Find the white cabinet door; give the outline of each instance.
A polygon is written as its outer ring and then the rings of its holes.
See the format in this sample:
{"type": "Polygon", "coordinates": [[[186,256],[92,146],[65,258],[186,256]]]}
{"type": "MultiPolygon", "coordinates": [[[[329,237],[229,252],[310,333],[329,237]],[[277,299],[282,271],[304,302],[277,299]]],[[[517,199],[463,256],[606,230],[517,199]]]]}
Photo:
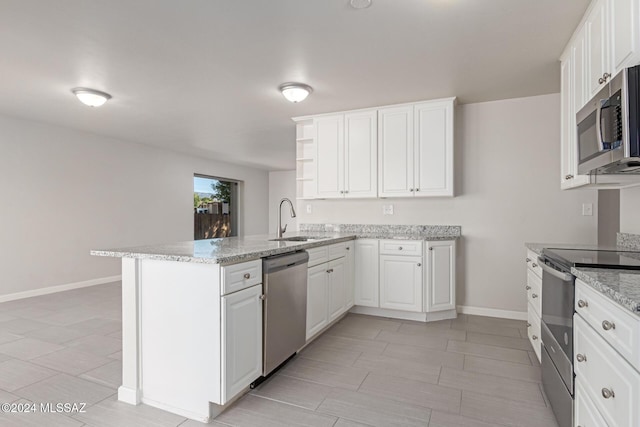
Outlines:
{"type": "Polygon", "coordinates": [[[344,139],[344,195],[348,198],[377,198],[377,111],[368,111],[367,112],[351,113],[345,114],[344,119],[345,132],[344,139]]]}
{"type": "Polygon", "coordinates": [[[346,278],[345,289],[346,295],[346,310],[348,310],[354,305],[355,293],[355,241],[350,241],[346,243],[346,254],[345,258],[346,278]]]}
{"type": "Polygon", "coordinates": [[[314,124],[316,132],[316,138],[317,152],[316,156],[317,170],[317,198],[337,198],[343,196],[344,186],[344,155],[343,151],[344,145],[344,114],[320,117],[314,119],[314,124]]]}
{"type": "Polygon", "coordinates": [[[222,370],[221,374],[222,382],[222,403],[224,404],[240,392],[262,374],[262,301],[259,297],[263,294],[261,284],[222,297],[222,360],[222,370]]]}
{"type": "Polygon", "coordinates": [[[328,271],[329,302],[328,307],[329,311],[328,315],[330,323],[346,312],[346,303],[347,299],[346,292],[346,273],[345,258],[343,257],[328,263],[328,271]]]}
{"type": "Polygon", "coordinates": [[[607,21],[607,0],[598,0],[594,6],[585,23],[586,32],[587,60],[587,78],[588,100],[595,96],[602,86],[605,73],[610,73],[609,62],[608,28],[607,21]]]}
{"type": "Polygon", "coordinates": [[[575,417],[575,426],[594,427],[608,427],[606,423],[587,394],[583,385],[581,377],[576,377],[575,386],[575,401],[574,405],[575,417]]]}
{"type": "Polygon", "coordinates": [[[451,310],[456,308],[456,303],[455,256],[455,241],[445,241],[441,242],[436,241],[432,242],[427,242],[427,249],[426,254],[427,260],[426,275],[425,312],[431,312],[447,310],[451,310]]]}
{"type": "Polygon", "coordinates": [[[415,185],[414,191],[416,197],[441,196],[453,196],[453,102],[432,102],[414,105],[414,151],[415,185]]]}
{"type": "Polygon", "coordinates": [[[306,338],[307,340],[325,327],[328,323],[328,271],[326,263],[308,269],[307,288],[307,308],[306,331],[306,338]]]}
{"type": "MultiPolygon", "coordinates": [[[[586,98],[585,77],[585,63],[586,43],[585,30],[584,27],[576,36],[571,46],[570,51],[572,68],[571,71],[573,106],[573,111],[577,112],[585,105],[590,98],[586,98]]],[[[574,114],[573,120],[575,128],[575,114],[574,114]]]]}
{"type": "Polygon", "coordinates": [[[610,42],[612,75],[615,76],[619,71],[625,67],[634,65],[638,62],[640,37],[640,2],[637,0],[609,0],[610,10],[610,42]]]}
{"type": "Polygon", "coordinates": [[[377,239],[357,239],[355,242],[355,305],[371,307],[379,307],[379,244],[377,239]]]}
{"type": "Polygon", "coordinates": [[[419,312],[423,310],[423,277],[422,257],[408,256],[380,255],[380,307],[390,309],[419,312]]]}
{"type": "Polygon", "coordinates": [[[413,124],[414,113],[412,105],[386,108],[378,110],[378,193],[379,197],[403,197],[412,196],[414,187],[413,124]]]}
{"type": "Polygon", "coordinates": [[[566,189],[571,188],[573,175],[573,151],[572,146],[575,142],[575,116],[573,107],[572,76],[572,60],[571,51],[561,60],[561,188],[566,189]]]}

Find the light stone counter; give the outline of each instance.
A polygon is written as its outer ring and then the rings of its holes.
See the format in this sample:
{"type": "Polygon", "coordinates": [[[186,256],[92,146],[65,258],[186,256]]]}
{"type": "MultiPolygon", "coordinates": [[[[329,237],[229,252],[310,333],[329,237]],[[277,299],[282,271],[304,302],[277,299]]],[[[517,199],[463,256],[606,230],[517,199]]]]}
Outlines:
{"type": "Polygon", "coordinates": [[[621,306],[639,316],[640,316],[640,271],[636,270],[626,270],[602,269],[578,267],[571,270],[572,274],[621,306]]]}

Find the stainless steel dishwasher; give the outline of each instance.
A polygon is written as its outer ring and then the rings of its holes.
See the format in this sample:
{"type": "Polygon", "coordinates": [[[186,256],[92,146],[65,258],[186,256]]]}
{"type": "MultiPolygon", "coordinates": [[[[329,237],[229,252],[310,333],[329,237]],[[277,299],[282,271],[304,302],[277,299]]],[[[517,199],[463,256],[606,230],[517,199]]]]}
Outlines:
{"type": "Polygon", "coordinates": [[[265,377],[303,347],[306,341],[307,272],[307,266],[309,257],[306,251],[294,252],[296,253],[269,257],[263,259],[263,284],[264,288],[263,327],[263,376],[265,377]]]}

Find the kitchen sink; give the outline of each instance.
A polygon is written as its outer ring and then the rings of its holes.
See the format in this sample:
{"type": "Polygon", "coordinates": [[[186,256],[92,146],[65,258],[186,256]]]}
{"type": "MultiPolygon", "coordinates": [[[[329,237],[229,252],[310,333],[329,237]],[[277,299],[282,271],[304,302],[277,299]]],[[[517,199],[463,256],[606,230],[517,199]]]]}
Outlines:
{"type": "Polygon", "coordinates": [[[291,237],[287,237],[272,239],[269,240],[272,241],[287,241],[300,242],[304,242],[312,240],[316,240],[319,238],[307,236],[293,236],[291,237]]]}

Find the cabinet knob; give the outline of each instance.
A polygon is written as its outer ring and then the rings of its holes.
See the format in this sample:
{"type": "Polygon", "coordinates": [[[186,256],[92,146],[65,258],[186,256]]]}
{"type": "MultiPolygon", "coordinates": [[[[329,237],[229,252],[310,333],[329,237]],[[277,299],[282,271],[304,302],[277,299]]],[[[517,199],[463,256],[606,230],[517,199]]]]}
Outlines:
{"type": "Polygon", "coordinates": [[[526,284],[525,288],[527,291],[532,289],[531,286],[527,285],[526,284]]]}
{"type": "Polygon", "coordinates": [[[433,251],[433,247],[429,247],[429,250],[432,251],[433,251]]]}
{"type": "Polygon", "coordinates": [[[609,320],[605,320],[602,322],[602,326],[604,330],[608,331],[612,329],[615,329],[615,323],[611,322],[607,321],[609,320]]]}
{"type": "Polygon", "coordinates": [[[526,260],[527,263],[531,261],[531,259],[527,257],[526,260]]]}
{"type": "Polygon", "coordinates": [[[344,194],[344,191],[340,190],[340,194],[344,194]]]}
{"type": "Polygon", "coordinates": [[[403,247],[401,246],[397,248],[399,249],[397,250],[403,250],[403,247]]]}
{"type": "Polygon", "coordinates": [[[528,321],[526,324],[527,328],[532,326],[528,321]]]}
{"type": "Polygon", "coordinates": [[[535,335],[533,335],[532,338],[534,340],[538,340],[538,337],[535,335]]]}
{"type": "Polygon", "coordinates": [[[348,246],[347,245],[346,250],[350,250],[350,247],[348,246]]]}
{"type": "Polygon", "coordinates": [[[534,293],[532,294],[532,298],[538,298],[538,295],[534,293]]]}
{"type": "Polygon", "coordinates": [[[573,179],[574,176],[570,174],[565,176],[565,180],[568,180],[573,179]]]}
{"type": "Polygon", "coordinates": [[[538,268],[538,264],[534,262],[533,264],[532,262],[532,267],[536,268],[537,266],[538,268]]]}
{"type": "Polygon", "coordinates": [[[244,276],[245,279],[250,279],[251,276],[250,273],[245,273],[244,276]]]}
{"type": "Polygon", "coordinates": [[[579,308],[583,308],[588,307],[588,302],[587,302],[583,300],[579,300],[578,302],[578,306],[579,308]]]}
{"type": "Polygon", "coordinates": [[[416,188],[415,191],[418,192],[421,190],[418,188],[416,188]]]}
{"type": "Polygon", "coordinates": [[[412,188],[411,187],[410,192],[414,192],[414,189],[412,188]]]}
{"type": "Polygon", "coordinates": [[[577,353],[576,358],[579,363],[586,362],[587,360],[586,356],[582,354],[578,354],[577,353]]]}
{"type": "Polygon", "coordinates": [[[598,79],[598,83],[601,84],[603,84],[605,80],[601,77],[601,78],[598,79]]]}
{"type": "Polygon", "coordinates": [[[335,270],[332,269],[329,269],[325,272],[330,273],[331,273],[335,270]]]}
{"type": "Polygon", "coordinates": [[[603,75],[603,79],[605,83],[611,76],[611,74],[607,72],[606,71],[603,75]]]}
{"type": "Polygon", "coordinates": [[[419,263],[417,265],[418,267],[422,267],[420,266],[423,264],[419,263]]]}
{"type": "Polygon", "coordinates": [[[259,299],[263,301],[267,298],[266,297],[263,293],[262,295],[259,295],[258,298],[259,299]]]}
{"type": "Polygon", "coordinates": [[[615,396],[615,395],[614,391],[607,388],[602,388],[602,396],[606,399],[614,398],[615,396]]]}

